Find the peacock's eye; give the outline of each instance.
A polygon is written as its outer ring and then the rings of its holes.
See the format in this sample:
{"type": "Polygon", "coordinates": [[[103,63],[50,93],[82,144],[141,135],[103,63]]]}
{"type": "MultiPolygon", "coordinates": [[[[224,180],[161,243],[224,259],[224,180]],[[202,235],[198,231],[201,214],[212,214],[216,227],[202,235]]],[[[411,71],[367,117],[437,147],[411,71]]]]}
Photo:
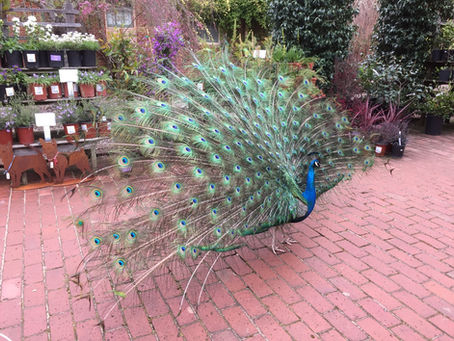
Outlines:
{"type": "Polygon", "coordinates": [[[319,161],[315,161],[314,164],[315,166],[319,168],[320,166],[320,165],[319,161]]]}

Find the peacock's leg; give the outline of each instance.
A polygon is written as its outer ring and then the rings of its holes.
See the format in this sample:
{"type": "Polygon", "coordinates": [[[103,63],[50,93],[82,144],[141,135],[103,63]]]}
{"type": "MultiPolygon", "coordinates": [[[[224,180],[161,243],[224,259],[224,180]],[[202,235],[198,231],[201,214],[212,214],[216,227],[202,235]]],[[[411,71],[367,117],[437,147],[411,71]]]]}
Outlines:
{"type": "Polygon", "coordinates": [[[276,241],[276,229],[273,229],[272,232],[272,243],[271,247],[274,254],[277,255],[278,253],[279,252],[284,253],[287,251],[282,249],[281,249],[277,247],[275,243],[276,241]]]}
{"type": "Polygon", "coordinates": [[[286,237],[282,242],[284,244],[290,245],[290,246],[298,242],[290,236],[289,233],[285,232],[285,227],[286,229],[287,225],[283,225],[282,227],[282,231],[285,238],[286,237]]]}

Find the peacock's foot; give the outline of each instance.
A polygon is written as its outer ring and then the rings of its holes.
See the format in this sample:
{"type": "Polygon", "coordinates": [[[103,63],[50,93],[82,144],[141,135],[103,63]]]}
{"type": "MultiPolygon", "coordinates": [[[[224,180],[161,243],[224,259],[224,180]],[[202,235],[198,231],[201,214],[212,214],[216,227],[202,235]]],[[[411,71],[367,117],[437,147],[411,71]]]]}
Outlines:
{"type": "Polygon", "coordinates": [[[288,237],[286,239],[281,242],[284,244],[286,244],[291,246],[292,245],[298,242],[299,241],[292,239],[294,238],[288,237]]]}
{"type": "Polygon", "coordinates": [[[272,252],[276,255],[278,255],[280,253],[286,253],[287,251],[278,247],[277,246],[273,244],[271,247],[272,248],[272,252]]]}

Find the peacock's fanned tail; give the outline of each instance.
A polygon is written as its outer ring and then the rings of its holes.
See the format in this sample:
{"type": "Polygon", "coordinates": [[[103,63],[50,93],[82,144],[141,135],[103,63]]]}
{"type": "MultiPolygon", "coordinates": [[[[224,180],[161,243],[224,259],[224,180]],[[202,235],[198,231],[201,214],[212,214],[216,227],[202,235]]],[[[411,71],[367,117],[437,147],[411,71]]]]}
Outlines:
{"type": "Polygon", "coordinates": [[[347,117],[336,112],[335,105],[321,96],[312,83],[306,80],[293,92],[288,85],[288,79],[282,76],[272,77],[234,66],[225,55],[202,62],[194,58],[193,70],[203,82],[204,92],[199,84],[176,72],[170,72],[153,80],[159,96],[129,103],[115,113],[110,151],[113,159],[113,164],[96,173],[96,180],[78,188],[88,197],[91,204],[77,220],[87,231],[91,248],[83,263],[90,276],[96,276],[103,267],[115,278],[134,278],[133,283],[137,284],[161,265],[173,259],[195,259],[204,253],[229,251],[243,245],[245,236],[266,231],[270,228],[290,221],[301,215],[307,202],[303,196],[309,164],[316,157],[321,163],[315,174],[317,196],[337,185],[340,181],[350,178],[355,169],[365,169],[373,164],[372,147],[351,129],[347,117]]]}

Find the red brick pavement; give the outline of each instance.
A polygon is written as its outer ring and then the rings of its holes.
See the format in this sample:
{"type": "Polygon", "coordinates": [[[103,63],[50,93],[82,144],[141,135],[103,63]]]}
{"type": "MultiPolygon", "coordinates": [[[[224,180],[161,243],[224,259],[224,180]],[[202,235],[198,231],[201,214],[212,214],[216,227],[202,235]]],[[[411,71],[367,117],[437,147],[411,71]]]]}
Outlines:
{"type": "MultiPolygon", "coordinates": [[[[82,258],[81,240],[75,228],[69,227],[67,218],[81,202],[61,200],[66,188],[45,189],[23,192],[10,190],[4,180],[0,186],[0,339],[23,340],[264,340],[344,340],[396,340],[454,340],[454,136],[453,132],[438,137],[413,135],[402,160],[392,160],[385,166],[386,159],[379,160],[371,171],[321,201],[308,221],[295,226],[293,236],[298,241],[287,253],[274,256],[265,245],[270,238],[256,238],[251,247],[243,250],[237,255],[225,255],[209,278],[198,309],[185,304],[182,312],[177,314],[181,287],[191,272],[163,273],[133,298],[124,300],[105,320],[105,332],[97,325],[110,303],[103,301],[104,291],[92,283],[95,299],[90,307],[88,300],[79,298],[76,286],[68,280],[82,258]]],[[[189,294],[189,302],[196,302],[204,271],[195,281],[196,291],[189,294]]]]}

